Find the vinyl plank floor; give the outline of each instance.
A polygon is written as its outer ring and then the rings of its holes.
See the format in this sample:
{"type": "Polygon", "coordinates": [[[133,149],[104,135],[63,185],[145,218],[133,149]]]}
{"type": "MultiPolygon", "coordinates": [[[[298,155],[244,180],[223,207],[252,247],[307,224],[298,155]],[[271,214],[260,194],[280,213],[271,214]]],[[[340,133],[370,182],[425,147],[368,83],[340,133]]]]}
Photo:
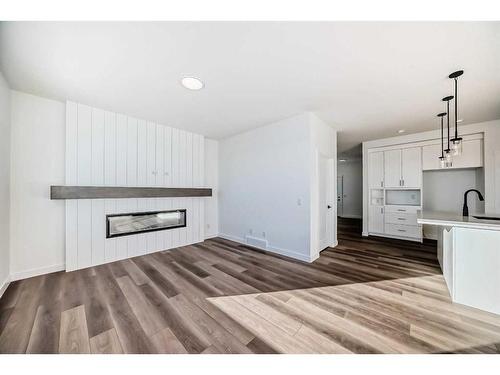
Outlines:
{"type": "Polygon", "coordinates": [[[498,353],[500,349],[500,316],[458,305],[452,303],[436,258],[436,244],[431,242],[420,243],[361,236],[360,220],[339,219],[338,247],[325,249],[317,260],[310,264],[218,238],[207,240],[202,243],[140,256],[69,273],[60,272],[11,283],[0,300],[0,353],[166,353],[170,354],[201,353],[205,354],[232,353],[498,353]]]}

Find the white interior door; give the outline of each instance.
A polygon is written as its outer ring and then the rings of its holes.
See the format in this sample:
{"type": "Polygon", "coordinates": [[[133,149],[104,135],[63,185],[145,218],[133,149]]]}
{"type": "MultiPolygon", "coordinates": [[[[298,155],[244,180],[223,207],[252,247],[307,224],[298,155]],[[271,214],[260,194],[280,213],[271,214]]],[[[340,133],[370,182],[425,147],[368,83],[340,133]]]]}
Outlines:
{"type": "Polygon", "coordinates": [[[337,176],[337,216],[342,217],[343,215],[343,189],[343,185],[344,181],[343,180],[343,176],[337,176]]]}
{"type": "Polygon", "coordinates": [[[333,244],[334,232],[334,215],[333,202],[335,189],[333,180],[334,172],[334,164],[332,158],[328,158],[320,154],[319,157],[319,204],[319,240],[320,250],[321,250],[333,244]]]}

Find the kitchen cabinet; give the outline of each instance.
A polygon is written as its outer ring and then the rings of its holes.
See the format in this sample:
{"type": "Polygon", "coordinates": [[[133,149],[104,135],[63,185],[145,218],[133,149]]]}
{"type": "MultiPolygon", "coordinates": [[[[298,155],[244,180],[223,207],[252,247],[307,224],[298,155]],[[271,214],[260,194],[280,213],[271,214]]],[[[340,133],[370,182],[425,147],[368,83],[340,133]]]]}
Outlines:
{"type": "Polygon", "coordinates": [[[384,207],[382,206],[377,206],[371,205],[369,209],[369,219],[368,223],[369,231],[370,233],[374,233],[383,234],[384,232],[384,207]]]}
{"type": "Polygon", "coordinates": [[[385,187],[401,187],[401,152],[400,148],[395,150],[384,151],[384,177],[385,187]]]}
{"type": "Polygon", "coordinates": [[[369,153],[368,158],[369,170],[368,168],[369,174],[369,184],[370,188],[380,188],[384,186],[384,153],[382,150],[377,152],[373,152],[369,153]]]}
{"type": "Polygon", "coordinates": [[[421,151],[421,147],[413,147],[409,148],[406,148],[384,151],[384,177],[385,187],[396,188],[405,187],[420,188],[422,183],[422,172],[421,151]]]}
{"type": "MultiPolygon", "coordinates": [[[[472,139],[470,140],[463,140],[462,154],[458,156],[453,156],[452,166],[446,169],[473,168],[483,167],[483,139],[472,139]]],[[[434,144],[430,145],[422,146],[422,168],[424,171],[429,170],[436,170],[441,169],[438,157],[441,155],[441,144],[434,144]]]]}

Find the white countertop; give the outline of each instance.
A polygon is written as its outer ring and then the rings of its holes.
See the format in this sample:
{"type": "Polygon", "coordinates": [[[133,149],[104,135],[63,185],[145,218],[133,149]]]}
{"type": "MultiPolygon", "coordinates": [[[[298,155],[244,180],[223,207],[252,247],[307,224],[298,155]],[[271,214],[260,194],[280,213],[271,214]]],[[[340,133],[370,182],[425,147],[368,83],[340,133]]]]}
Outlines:
{"type": "Polygon", "coordinates": [[[459,214],[444,212],[439,212],[425,211],[419,210],[417,218],[417,223],[422,224],[444,226],[451,226],[476,229],[495,230],[500,231],[500,220],[487,220],[474,218],[473,215],[478,216],[500,217],[498,214],[472,214],[468,217],[464,217],[459,214]]]}

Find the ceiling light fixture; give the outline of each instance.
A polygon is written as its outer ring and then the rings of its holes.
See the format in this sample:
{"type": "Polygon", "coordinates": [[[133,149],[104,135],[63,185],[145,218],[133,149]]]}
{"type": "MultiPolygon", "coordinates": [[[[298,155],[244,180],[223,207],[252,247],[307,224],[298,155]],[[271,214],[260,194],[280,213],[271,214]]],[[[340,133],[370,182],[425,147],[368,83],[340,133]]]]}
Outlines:
{"type": "Polygon", "coordinates": [[[437,116],[441,118],[441,156],[439,157],[440,167],[440,168],[444,168],[447,166],[446,163],[446,159],[444,156],[444,128],[443,117],[447,114],[443,112],[444,113],[439,113],[437,116]]]}
{"type": "Polygon", "coordinates": [[[182,78],[181,83],[184,87],[190,90],[199,90],[203,88],[204,87],[204,83],[199,79],[195,77],[189,76],[185,76],[187,77],[182,78]]]}
{"type": "Polygon", "coordinates": [[[451,139],[452,145],[452,151],[454,156],[462,154],[462,138],[458,136],[457,123],[458,125],[458,77],[464,74],[463,70],[459,70],[450,74],[449,77],[450,79],[454,79],[455,94],[455,98],[454,102],[455,106],[454,111],[455,109],[455,136],[451,139]]]}
{"type": "Polygon", "coordinates": [[[346,162],[346,159],[339,159],[339,162],[346,162]]]}
{"type": "Polygon", "coordinates": [[[450,167],[452,166],[452,151],[450,148],[450,138],[449,117],[449,102],[455,97],[451,96],[448,96],[444,98],[443,97],[442,101],[445,101],[447,106],[446,116],[447,118],[447,147],[444,151],[447,165],[445,166],[450,167]]]}
{"type": "Polygon", "coordinates": [[[399,134],[405,133],[405,129],[401,129],[399,130],[398,131],[399,134]]]}

